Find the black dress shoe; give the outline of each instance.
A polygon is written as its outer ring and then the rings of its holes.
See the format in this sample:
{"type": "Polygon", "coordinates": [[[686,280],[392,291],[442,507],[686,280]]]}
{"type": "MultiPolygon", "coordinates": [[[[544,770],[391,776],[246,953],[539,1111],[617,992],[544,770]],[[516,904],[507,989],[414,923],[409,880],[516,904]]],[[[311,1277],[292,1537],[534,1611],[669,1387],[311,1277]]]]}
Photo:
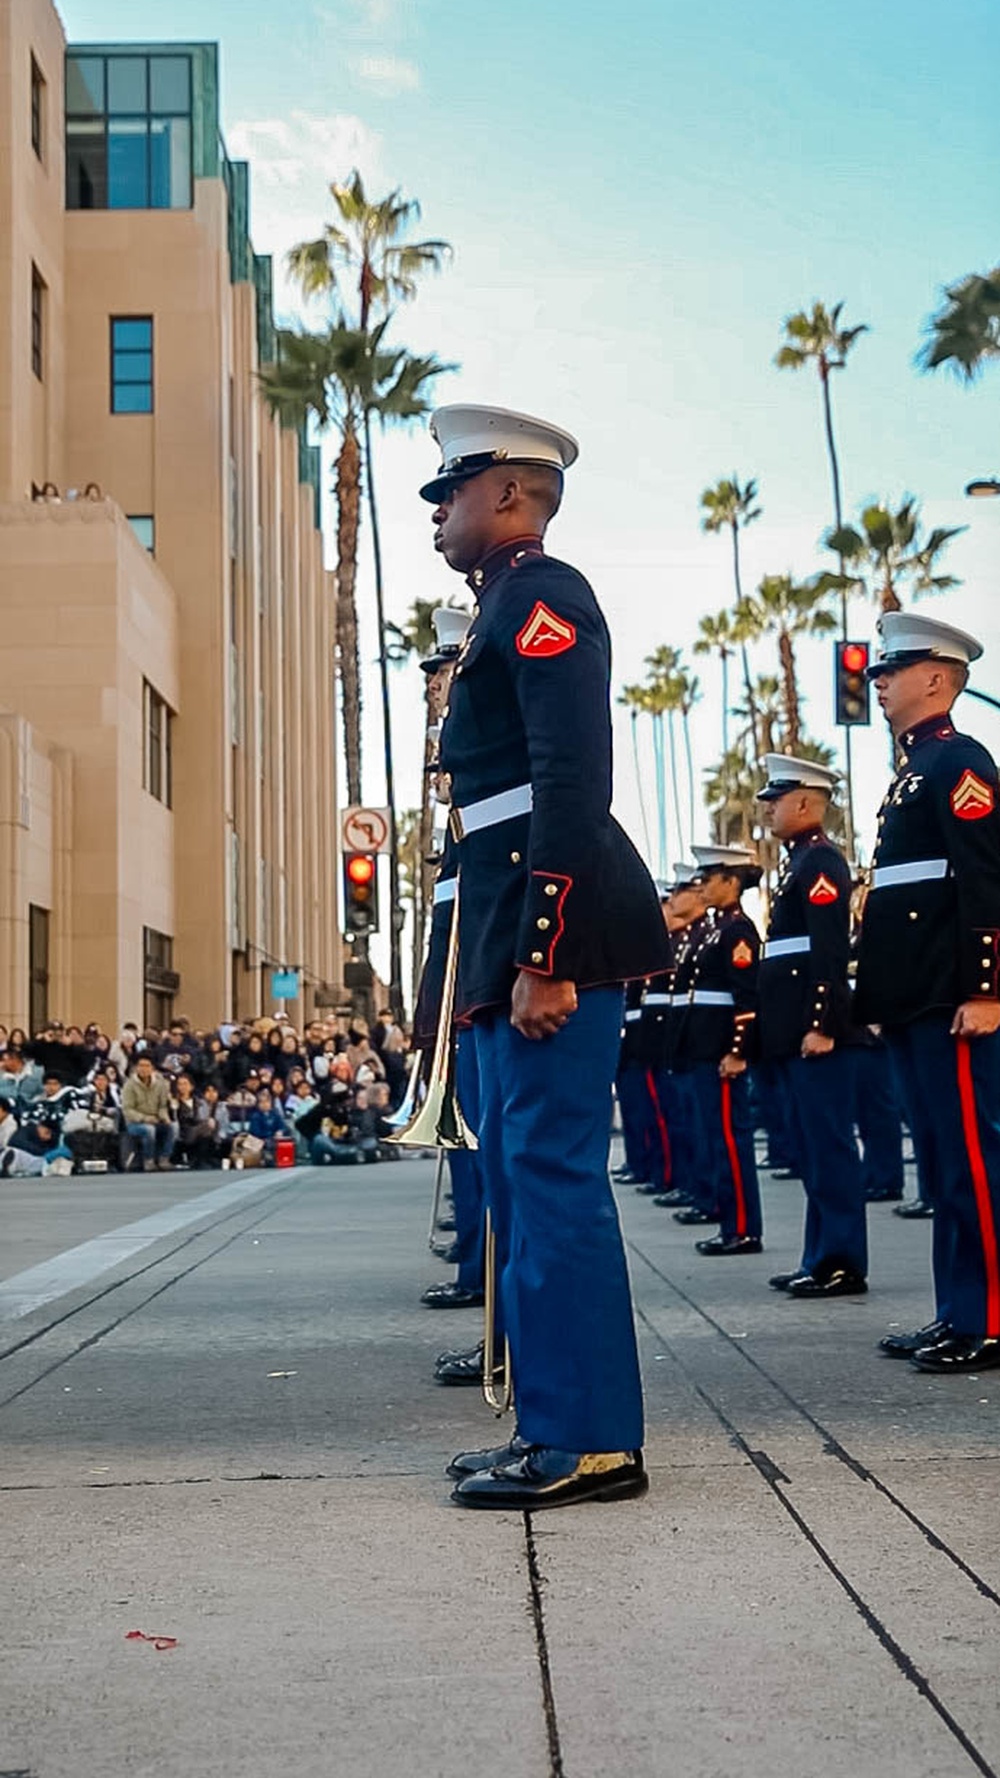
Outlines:
{"type": "Polygon", "coordinates": [[[777,1169],[771,1169],[771,1178],[783,1181],[796,1181],[801,1180],[801,1174],[793,1169],[788,1167],[784,1167],[777,1169]]]}
{"type": "Polygon", "coordinates": [[[921,1371],[943,1374],[958,1374],[1000,1368],[1000,1338],[988,1338],[953,1334],[934,1345],[922,1348],[913,1354],[911,1362],[921,1371]]]}
{"type": "Polygon", "coordinates": [[[458,1263],[460,1257],[457,1242],[453,1242],[445,1250],[436,1252],[436,1256],[445,1264],[454,1265],[458,1263]]]}
{"type": "Polygon", "coordinates": [[[692,1206],[692,1200],[689,1194],[685,1192],[679,1187],[674,1187],[666,1191],[658,1192],[653,1199],[654,1204],[660,1207],[679,1208],[692,1206]]]}
{"type": "Polygon", "coordinates": [[[701,1254],[707,1256],[727,1256],[746,1253],[751,1254],[758,1254],[763,1251],[761,1238],[746,1236],[723,1237],[721,1234],[714,1237],[695,1242],[696,1250],[701,1254]]]}
{"type": "Polygon", "coordinates": [[[533,1447],[516,1433],[508,1443],[500,1447],[482,1450],[460,1453],[448,1465],[445,1472],[448,1476],[459,1481],[470,1476],[488,1472],[503,1464],[514,1463],[531,1452],[533,1447]]]}
{"type": "MultiPolygon", "coordinates": [[[[654,1196],[662,1191],[662,1185],[652,1182],[643,1182],[636,1184],[635,1189],[638,1195],[654,1196]]],[[[620,1183],[627,1183],[625,1180],[620,1183]]]]}
{"type": "Polygon", "coordinates": [[[908,1358],[913,1356],[917,1351],[937,1346],[951,1337],[951,1328],[946,1322],[936,1321],[920,1329],[907,1333],[885,1335],[879,1342],[879,1349],[892,1358],[908,1358]]]}
{"type": "Polygon", "coordinates": [[[870,1203],[900,1202],[903,1198],[903,1192],[899,1190],[884,1190],[876,1189],[866,1193],[866,1201],[870,1203]]]}
{"type": "Polygon", "coordinates": [[[842,1268],[837,1268],[821,1279],[809,1274],[791,1281],[787,1287],[787,1294],[797,1299],[827,1298],[848,1295],[858,1295],[867,1293],[868,1287],[866,1279],[861,1275],[842,1268]]]}
{"type": "Polygon", "coordinates": [[[433,1377],[439,1384],[456,1386],[481,1384],[483,1373],[483,1345],[481,1343],[465,1352],[449,1352],[440,1355],[435,1363],[433,1377]]]}
{"type": "Polygon", "coordinates": [[[904,1201],[896,1206],[892,1213],[905,1219],[919,1219],[932,1217],[934,1213],[932,1205],[925,1200],[918,1198],[913,1200],[904,1201]]]}
{"type": "Polygon", "coordinates": [[[771,1277],[768,1281],[770,1287],[778,1291],[787,1292],[791,1285],[810,1276],[801,1266],[797,1271],[780,1273],[771,1277]]]}
{"type": "Polygon", "coordinates": [[[454,1233],[456,1230],[456,1222],[453,1215],[446,1215],[439,1218],[436,1225],[437,1231],[441,1233],[454,1233]]]}
{"type": "Polygon", "coordinates": [[[521,1458],[466,1477],[452,1492],[452,1501],[464,1507],[510,1510],[535,1510],[572,1504],[591,1499],[609,1501],[643,1494],[649,1485],[640,1451],[586,1454],[560,1452],[544,1447],[532,1447],[521,1458]]]}
{"type": "Polygon", "coordinates": [[[481,1306],[484,1301],[483,1291],[470,1290],[454,1282],[450,1283],[442,1283],[431,1286],[421,1294],[420,1300],[423,1305],[437,1309],[448,1309],[481,1306]]]}
{"type": "Polygon", "coordinates": [[[611,1179],[617,1183],[634,1184],[645,1183],[640,1180],[640,1176],[636,1174],[627,1165],[611,1169],[610,1174],[611,1179]]]}
{"type": "Polygon", "coordinates": [[[696,1208],[692,1207],[674,1211],[673,1219],[680,1224],[686,1226],[696,1226],[717,1224],[719,1220],[718,1215],[711,1215],[696,1208]]]}

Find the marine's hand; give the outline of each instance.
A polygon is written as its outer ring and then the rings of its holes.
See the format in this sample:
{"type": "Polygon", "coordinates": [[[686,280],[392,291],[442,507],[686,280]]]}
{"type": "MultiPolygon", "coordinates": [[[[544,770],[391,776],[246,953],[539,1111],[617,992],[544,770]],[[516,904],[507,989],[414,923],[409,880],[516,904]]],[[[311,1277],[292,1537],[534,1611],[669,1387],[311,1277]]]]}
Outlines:
{"type": "Polygon", "coordinates": [[[722,1079],[733,1078],[746,1071],[747,1063],[745,1059],[739,1057],[732,1053],[728,1053],[721,1058],[719,1065],[719,1074],[722,1079]]]}
{"type": "Polygon", "coordinates": [[[834,1049],[835,1045],[834,1039],[815,1031],[809,1031],[802,1040],[801,1049],[801,1056],[806,1059],[828,1054],[834,1049]]]}
{"type": "Polygon", "coordinates": [[[523,1037],[533,1041],[551,1037],[562,1027],[577,1009],[578,1002],[575,984],[567,981],[553,981],[524,970],[518,974],[513,993],[510,1021],[523,1037]]]}
{"type": "Polygon", "coordinates": [[[958,1037],[974,1038],[994,1034],[1000,1027],[1000,1000],[971,1000],[964,1003],[958,1007],[951,1028],[951,1035],[958,1037]]]}

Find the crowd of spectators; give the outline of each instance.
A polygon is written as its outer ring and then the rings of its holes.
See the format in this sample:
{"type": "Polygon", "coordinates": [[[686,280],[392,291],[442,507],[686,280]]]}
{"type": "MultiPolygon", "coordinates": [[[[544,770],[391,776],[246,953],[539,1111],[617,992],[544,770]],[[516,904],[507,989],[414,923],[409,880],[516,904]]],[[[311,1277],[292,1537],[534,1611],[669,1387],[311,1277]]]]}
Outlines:
{"type": "Polygon", "coordinates": [[[186,1018],[176,1018],[165,1032],[126,1024],[114,1038],[92,1024],[84,1028],[55,1021],[33,1036],[0,1026],[0,1176],[54,1172],[198,1169],[296,1162],[355,1164],[396,1156],[396,1149],[384,1146],[388,1117],[404,1097],[407,1071],[406,1038],[386,1009],[371,1030],[363,1019],[316,1019],[301,1033],[281,1021],[258,1020],[251,1025],[223,1024],[211,1032],[195,1030],[186,1018]]]}

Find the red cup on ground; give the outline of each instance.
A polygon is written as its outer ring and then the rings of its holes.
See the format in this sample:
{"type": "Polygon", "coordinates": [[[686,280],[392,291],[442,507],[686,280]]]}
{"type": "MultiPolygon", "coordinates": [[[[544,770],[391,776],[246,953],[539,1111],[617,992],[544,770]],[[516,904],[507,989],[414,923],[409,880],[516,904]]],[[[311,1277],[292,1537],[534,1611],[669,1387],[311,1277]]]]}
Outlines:
{"type": "Polygon", "coordinates": [[[275,1142],[275,1163],[277,1168],[289,1168],[295,1164],[295,1141],[288,1137],[278,1137],[275,1142]]]}

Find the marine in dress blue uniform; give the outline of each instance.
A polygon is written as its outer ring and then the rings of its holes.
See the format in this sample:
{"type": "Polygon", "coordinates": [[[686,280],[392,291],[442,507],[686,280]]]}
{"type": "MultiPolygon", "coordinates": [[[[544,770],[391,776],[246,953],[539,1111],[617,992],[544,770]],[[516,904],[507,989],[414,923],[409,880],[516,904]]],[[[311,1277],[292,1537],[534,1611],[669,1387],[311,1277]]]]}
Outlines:
{"type": "Polygon", "coordinates": [[[683,1040],[700,954],[713,932],[714,918],[705,905],[699,865],[683,862],[674,866],[675,886],[669,907],[683,923],[673,934],[673,961],[662,991],[657,993],[658,1056],[655,1074],[659,1096],[665,1108],[673,1145],[672,1190],[653,1199],[658,1206],[673,1208],[674,1218],[687,1226],[717,1222],[719,1210],[709,1137],[703,1126],[702,1112],[693,1077],[693,1064],[686,1055],[683,1040]]]}
{"type": "Polygon", "coordinates": [[[545,555],[542,539],[561,496],[563,471],[577,456],[576,442],[558,428],[505,410],[450,406],[431,421],[444,458],[439,474],[421,492],[432,504],[436,547],[452,568],[466,574],[476,600],[473,622],[455,669],[440,739],[441,764],[451,783],[452,831],[458,849],[460,923],[457,1016],[474,1029],[480,1084],[479,1139],[500,1249],[507,1257],[500,1280],[518,1411],[518,1434],[506,1449],[459,1455],[449,1468],[461,1506],[538,1508],[592,1497],[617,1498],[644,1490],[642,1397],[625,1252],[607,1170],[611,1098],[622,1019],[622,983],[666,967],[668,945],[655,887],[632,844],[611,817],[610,645],[606,624],[589,585],[576,570],[545,555]]]}
{"type": "Polygon", "coordinates": [[[857,1029],[849,984],[851,875],[844,856],[823,831],[823,820],[835,782],[835,774],[814,762],[767,754],[768,782],[759,794],[770,828],[786,847],[786,856],[773,899],[759,978],[760,1046],[763,1059],[779,1063],[787,1085],[786,1103],[795,1109],[807,1205],[802,1259],[797,1272],[775,1275],[771,1286],[802,1298],[861,1294],[867,1289],[867,1236],[864,1180],[855,1135],[857,1029]]]}
{"type": "Polygon", "coordinates": [[[918,1160],[922,1190],[933,1203],[934,1319],[924,1328],[880,1342],[889,1355],[910,1358],[921,1370],[955,1374],[1000,1366],[1000,785],[994,760],[978,741],[955,730],[949,714],[982,647],[971,635],[921,615],[891,613],[881,619],[882,650],[869,671],[899,750],[899,766],[881,807],[870,885],[861,931],[856,998],[862,1017],[879,1024],[893,1060],[918,1160]]]}
{"type": "Polygon", "coordinates": [[[687,1060],[708,1151],[720,1230],[717,1235],[696,1242],[697,1252],[707,1257],[760,1253],[762,1246],[762,1216],[749,1094],[748,1063],[754,1046],[760,945],[759,932],[741,906],[741,892],[759,885],[762,873],[753,854],[740,847],[697,846],[692,849],[702,877],[702,892],[707,906],[714,911],[714,923],[696,956],[680,1042],[687,1060]]]}
{"type": "MultiPolygon", "coordinates": [[[[616,1085],[625,1149],[625,1165],[611,1172],[615,1182],[634,1184],[640,1195],[659,1196],[671,1189],[672,1157],[666,1110],[658,1087],[656,1069],[659,1047],[658,1014],[668,994],[669,973],[627,983],[625,993],[625,1009],[616,1085]]],[[[672,888],[669,884],[656,883],[665,919],[672,888]]]]}

